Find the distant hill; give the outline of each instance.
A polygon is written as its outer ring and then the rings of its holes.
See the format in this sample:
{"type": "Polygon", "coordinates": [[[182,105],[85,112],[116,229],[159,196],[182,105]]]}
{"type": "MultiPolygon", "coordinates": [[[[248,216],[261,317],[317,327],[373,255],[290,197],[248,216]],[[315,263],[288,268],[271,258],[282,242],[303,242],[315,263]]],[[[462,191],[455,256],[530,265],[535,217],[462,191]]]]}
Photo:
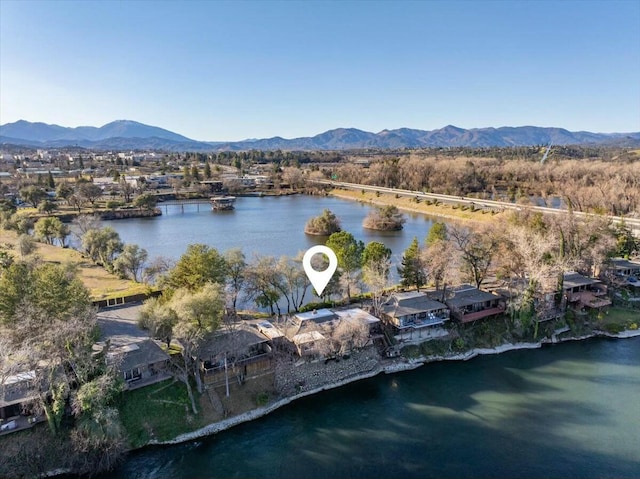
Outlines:
{"type": "Polygon", "coordinates": [[[0,126],[0,143],[6,143],[36,147],[53,147],[76,146],[103,150],[114,149],[148,149],[174,151],[277,150],[349,150],[373,148],[386,149],[444,147],[504,147],[554,144],[561,145],[595,144],[629,146],[640,146],[640,132],[603,134],[583,131],[572,132],[565,129],[528,126],[491,128],[465,129],[449,125],[443,128],[429,131],[404,128],[373,133],[353,128],[337,128],[314,136],[289,139],[278,137],[231,142],[212,142],[196,141],[168,130],[128,120],[120,120],[109,123],[99,128],[87,126],[71,128],[21,120],[0,126]]]}
{"type": "Polygon", "coordinates": [[[87,126],[72,128],[64,127],[42,123],[33,123],[22,120],[16,122],[0,126],[0,135],[8,137],[17,138],[45,143],[55,141],[69,141],[73,142],[88,141],[99,141],[114,138],[158,138],[178,142],[189,142],[193,140],[165,129],[147,125],[138,122],[127,120],[116,120],[99,128],[87,126]]]}

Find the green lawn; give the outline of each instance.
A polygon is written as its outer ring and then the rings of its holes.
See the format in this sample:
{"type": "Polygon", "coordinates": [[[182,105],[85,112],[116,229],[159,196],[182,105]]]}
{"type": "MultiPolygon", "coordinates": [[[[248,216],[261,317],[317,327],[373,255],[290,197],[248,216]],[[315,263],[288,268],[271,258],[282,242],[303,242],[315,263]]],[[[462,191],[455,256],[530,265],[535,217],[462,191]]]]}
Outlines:
{"type": "Polygon", "coordinates": [[[141,388],[137,390],[123,392],[118,404],[121,420],[126,430],[132,447],[138,447],[147,443],[150,439],[167,440],[175,437],[180,434],[193,430],[201,426],[203,421],[202,415],[194,416],[192,412],[185,384],[168,380],[157,384],[141,388]]]}
{"type": "Polygon", "coordinates": [[[632,323],[636,325],[636,328],[640,326],[640,312],[637,310],[628,309],[617,306],[618,307],[611,307],[602,313],[598,318],[596,324],[597,327],[610,332],[618,332],[627,329],[633,329],[632,323]]]}

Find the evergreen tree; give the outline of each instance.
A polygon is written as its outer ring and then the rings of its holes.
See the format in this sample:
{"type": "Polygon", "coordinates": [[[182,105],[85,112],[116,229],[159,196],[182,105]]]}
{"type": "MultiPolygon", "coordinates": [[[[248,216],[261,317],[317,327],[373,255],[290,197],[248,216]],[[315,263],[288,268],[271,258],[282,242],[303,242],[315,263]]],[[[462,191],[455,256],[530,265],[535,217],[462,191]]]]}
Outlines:
{"type": "Polygon", "coordinates": [[[403,258],[400,266],[398,266],[398,272],[401,278],[401,284],[406,287],[410,286],[414,286],[418,289],[426,283],[427,279],[424,264],[422,259],[419,245],[417,237],[414,237],[413,241],[403,254],[403,258]]]}
{"type": "Polygon", "coordinates": [[[364,242],[355,239],[349,232],[341,231],[332,234],[328,239],[325,245],[333,250],[336,255],[338,262],[338,266],[343,274],[346,285],[346,290],[347,298],[351,299],[351,287],[356,284],[359,279],[359,271],[362,266],[362,257],[364,249],[364,242]]]}
{"type": "Polygon", "coordinates": [[[431,246],[440,241],[446,241],[448,237],[446,224],[443,222],[439,222],[435,221],[430,229],[426,239],[425,238],[425,243],[427,247],[431,246]]]}

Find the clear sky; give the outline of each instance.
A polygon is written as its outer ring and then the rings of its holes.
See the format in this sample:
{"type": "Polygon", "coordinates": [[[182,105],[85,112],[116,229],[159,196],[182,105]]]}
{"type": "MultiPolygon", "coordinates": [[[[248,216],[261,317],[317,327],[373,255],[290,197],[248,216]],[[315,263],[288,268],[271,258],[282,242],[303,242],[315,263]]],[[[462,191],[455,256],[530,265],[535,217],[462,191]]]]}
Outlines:
{"type": "Polygon", "coordinates": [[[219,1],[154,2],[88,1],[61,2],[52,0],[40,2],[0,0],[0,124],[22,119],[71,126],[99,126],[117,119],[128,119],[166,128],[196,140],[225,141],[249,138],[310,136],[336,127],[354,127],[373,132],[402,127],[434,130],[450,124],[465,128],[533,125],[602,132],[640,131],[640,1],[442,1],[225,2],[219,1]]]}

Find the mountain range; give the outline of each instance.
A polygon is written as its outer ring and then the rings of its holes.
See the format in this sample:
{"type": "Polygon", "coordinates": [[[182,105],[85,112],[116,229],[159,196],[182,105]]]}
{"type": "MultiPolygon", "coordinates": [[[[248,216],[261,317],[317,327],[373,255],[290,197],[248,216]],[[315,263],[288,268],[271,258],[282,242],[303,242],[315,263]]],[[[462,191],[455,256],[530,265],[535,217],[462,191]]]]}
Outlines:
{"type": "Polygon", "coordinates": [[[572,132],[565,129],[532,126],[465,129],[449,125],[443,128],[429,131],[406,128],[386,130],[374,133],[352,128],[337,128],[314,136],[289,139],[278,137],[231,142],[197,141],[162,128],[147,125],[129,120],[118,120],[99,127],[84,126],[73,128],[21,120],[16,122],[0,125],[0,144],[8,144],[49,148],[74,146],[102,150],[158,150],[175,151],[278,150],[336,150],[450,147],[501,147],[543,145],[576,145],[580,144],[630,146],[640,146],[640,132],[628,133],[595,133],[584,131],[572,132]]]}

